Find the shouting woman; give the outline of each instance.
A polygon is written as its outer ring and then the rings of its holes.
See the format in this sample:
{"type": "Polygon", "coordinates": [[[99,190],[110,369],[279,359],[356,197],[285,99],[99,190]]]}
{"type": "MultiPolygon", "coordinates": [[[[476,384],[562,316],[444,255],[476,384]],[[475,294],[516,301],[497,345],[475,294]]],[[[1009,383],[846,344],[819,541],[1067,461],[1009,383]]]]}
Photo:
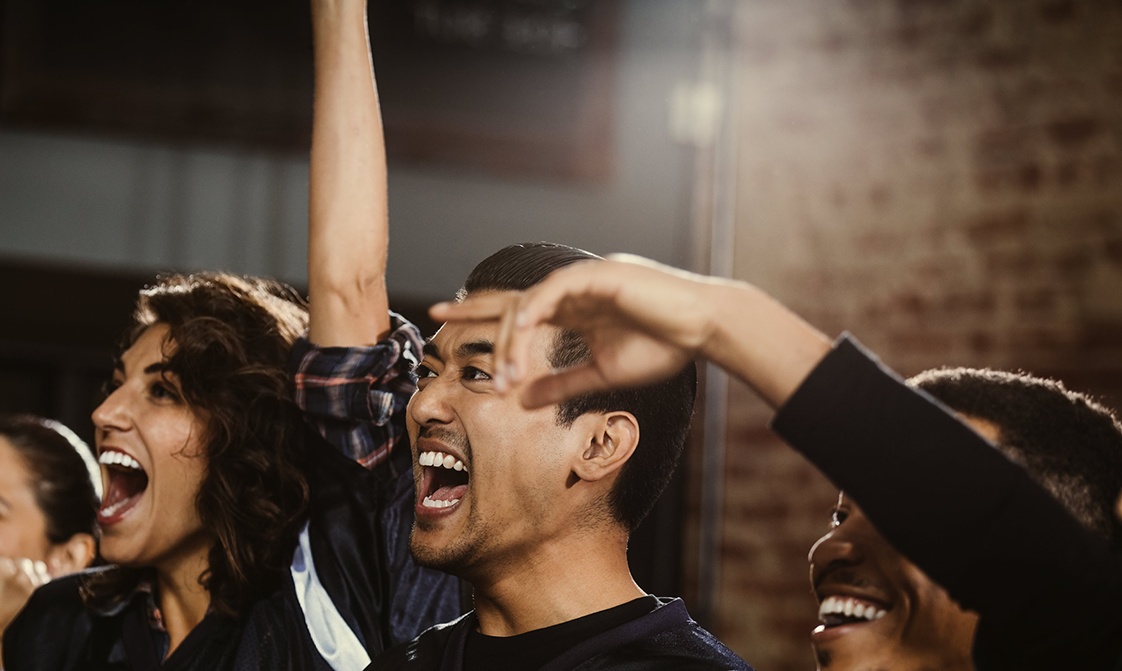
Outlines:
{"type": "Polygon", "coordinates": [[[420,343],[416,329],[388,313],[384,279],[387,233],[384,147],[366,33],[364,0],[314,0],[316,88],[311,174],[308,308],[292,290],[276,282],[217,273],[168,277],[142,292],[106,398],[93,414],[105,491],[98,514],[103,556],[112,566],[53,582],[38,591],[12,627],[4,651],[5,669],[362,669],[376,652],[458,614],[456,580],[415,566],[405,540],[412,520],[412,480],[408,450],[392,450],[404,436],[402,411],[414,386],[410,370],[420,343]]]}

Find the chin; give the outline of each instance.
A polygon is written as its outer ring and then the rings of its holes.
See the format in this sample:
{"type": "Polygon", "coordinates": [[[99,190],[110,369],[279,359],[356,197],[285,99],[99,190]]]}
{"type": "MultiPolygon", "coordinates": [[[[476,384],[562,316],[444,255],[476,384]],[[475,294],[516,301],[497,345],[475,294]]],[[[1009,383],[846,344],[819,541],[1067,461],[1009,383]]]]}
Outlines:
{"type": "Polygon", "coordinates": [[[108,563],[123,566],[137,566],[136,558],[138,553],[134,550],[127,547],[124,542],[115,543],[103,536],[100,545],[100,553],[102,558],[108,563]]]}
{"type": "Polygon", "coordinates": [[[458,575],[462,560],[462,553],[454,546],[432,541],[435,539],[425,538],[436,534],[419,531],[415,526],[410,541],[410,552],[417,564],[424,567],[439,570],[449,574],[458,575]]]}
{"type": "Polygon", "coordinates": [[[812,648],[818,667],[821,671],[869,671],[869,669],[899,671],[906,671],[911,668],[891,653],[889,643],[868,637],[858,637],[863,640],[837,640],[826,643],[820,642],[812,643],[812,648]]]}

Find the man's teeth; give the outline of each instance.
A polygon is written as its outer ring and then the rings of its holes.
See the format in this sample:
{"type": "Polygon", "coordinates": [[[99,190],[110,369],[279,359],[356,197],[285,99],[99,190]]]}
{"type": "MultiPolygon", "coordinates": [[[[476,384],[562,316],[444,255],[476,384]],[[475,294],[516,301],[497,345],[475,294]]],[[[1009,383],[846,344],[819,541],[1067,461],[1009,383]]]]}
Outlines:
{"type": "Polygon", "coordinates": [[[827,615],[843,615],[847,617],[862,619],[869,621],[879,620],[887,614],[886,610],[880,609],[873,605],[854,598],[837,597],[831,596],[822,601],[819,610],[819,620],[825,623],[827,615]]]}
{"type": "Polygon", "coordinates": [[[142,470],[140,464],[134,459],[128,455],[121,452],[113,451],[105,451],[99,457],[98,462],[107,465],[116,465],[128,468],[142,470]]]}
{"type": "Polygon", "coordinates": [[[446,500],[433,500],[430,496],[426,496],[422,502],[422,506],[429,508],[444,508],[449,507],[459,502],[460,499],[446,500]]]}
{"type": "Polygon", "coordinates": [[[419,455],[418,459],[420,466],[440,467],[457,471],[464,471],[466,468],[462,461],[450,455],[435,451],[423,452],[419,455]]]}

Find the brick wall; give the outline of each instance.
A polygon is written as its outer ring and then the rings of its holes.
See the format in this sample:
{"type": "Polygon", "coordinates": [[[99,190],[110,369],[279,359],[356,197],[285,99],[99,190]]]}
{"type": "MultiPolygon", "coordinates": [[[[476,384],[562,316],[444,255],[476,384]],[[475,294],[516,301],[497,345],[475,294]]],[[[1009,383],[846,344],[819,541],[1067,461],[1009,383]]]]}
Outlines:
{"type": "MultiPolygon", "coordinates": [[[[739,20],[737,237],[736,275],[766,288],[831,335],[848,328],[904,375],[942,364],[1019,368],[1064,379],[1071,387],[1096,392],[1116,406],[1122,399],[1122,113],[1122,3],[1069,0],[752,0],[741,3],[739,20]]],[[[764,671],[812,669],[808,642],[815,611],[807,583],[806,553],[824,529],[835,490],[805,462],[762,428],[770,413],[743,387],[732,389],[720,600],[714,629],[728,644],[764,671]]]]}

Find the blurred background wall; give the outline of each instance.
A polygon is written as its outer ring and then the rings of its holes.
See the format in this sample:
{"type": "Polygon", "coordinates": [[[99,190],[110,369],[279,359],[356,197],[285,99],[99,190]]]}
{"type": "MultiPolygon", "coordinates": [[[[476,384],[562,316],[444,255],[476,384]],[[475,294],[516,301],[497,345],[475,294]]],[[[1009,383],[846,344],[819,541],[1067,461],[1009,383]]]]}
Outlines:
{"type": "MultiPolygon", "coordinates": [[[[904,375],[941,365],[993,366],[1053,375],[1116,406],[1122,399],[1122,4],[1100,0],[641,0],[558,3],[550,34],[571,19],[589,31],[569,52],[484,41],[465,12],[489,3],[416,1],[409,36],[441,55],[469,54],[479,69],[480,90],[499,90],[499,102],[476,109],[441,101],[418,72],[401,68],[381,81],[390,150],[391,247],[389,285],[394,306],[413,314],[454,291],[473,264],[503,244],[546,238],[604,253],[625,250],[700,271],[721,270],[759,284],[832,335],[847,328],[904,375]],[[549,122],[510,137],[504,128],[536,113],[549,122]],[[551,124],[575,138],[572,153],[551,143],[551,124]],[[569,99],[575,116],[553,121],[549,114],[569,99]],[[527,113],[500,96],[539,104],[527,113]],[[504,123],[481,121],[481,108],[504,123]]],[[[13,25],[30,21],[26,1],[6,0],[0,148],[0,407],[58,415],[88,435],[88,415],[113,339],[124,323],[135,291],[158,270],[229,269],[304,282],[307,169],[308,51],[302,43],[285,52],[306,84],[271,88],[280,104],[244,102],[241,137],[202,112],[162,130],[140,114],[115,123],[60,103],[13,69],[13,54],[42,47],[13,35],[13,25]],[[246,121],[285,105],[305,110],[262,131],[246,121]],[[69,121],[27,105],[38,98],[67,111],[69,121]]],[[[765,430],[769,413],[742,385],[730,384],[725,406],[717,394],[704,395],[682,476],[632,550],[641,584],[686,595],[693,611],[739,654],[764,671],[811,669],[808,634],[816,622],[805,557],[812,542],[824,532],[836,492],[819,474],[765,430]],[[703,479],[706,450],[718,458],[717,482],[703,479]],[[716,515],[702,513],[705,493],[718,493],[716,515]],[[706,417],[728,418],[703,436],[706,417]]],[[[407,61],[390,52],[376,54],[380,76],[407,61]]],[[[116,82],[118,94],[90,104],[99,111],[137,92],[116,82]]],[[[152,112],[189,104],[158,96],[152,112]]],[[[550,5],[510,0],[504,12],[550,5]]],[[[49,0],[62,17],[79,1],[49,0]]],[[[66,70],[42,56],[40,74],[66,70]]]]}
{"type": "MultiPolygon", "coordinates": [[[[1059,377],[1072,388],[1094,392],[1115,408],[1122,399],[1122,89],[1122,3],[1088,0],[844,0],[754,0],[739,4],[735,275],[762,286],[831,335],[848,329],[905,376],[942,365],[991,366],[1059,377]]],[[[733,385],[730,399],[719,601],[716,632],[761,669],[791,670],[811,668],[806,634],[815,623],[804,558],[811,543],[824,532],[836,491],[804,461],[762,428],[770,414],[746,389],[733,385]]]]}

